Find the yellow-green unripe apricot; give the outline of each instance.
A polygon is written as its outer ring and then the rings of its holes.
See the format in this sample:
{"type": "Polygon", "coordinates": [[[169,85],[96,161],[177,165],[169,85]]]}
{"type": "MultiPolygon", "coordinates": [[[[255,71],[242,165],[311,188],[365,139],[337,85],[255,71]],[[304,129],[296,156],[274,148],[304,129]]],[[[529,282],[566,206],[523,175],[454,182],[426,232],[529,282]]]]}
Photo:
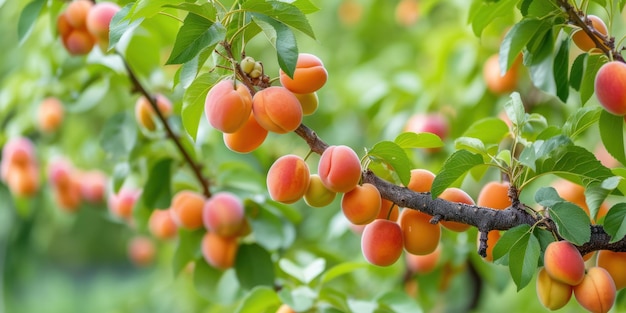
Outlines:
{"type": "Polygon", "coordinates": [[[255,66],[255,62],[254,58],[248,56],[241,60],[240,65],[241,70],[245,73],[248,74],[250,74],[254,68],[255,66]]]}
{"type": "Polygon", "coordinates": [[[310,179],[309,185],[306,192],[305,191],[304,199],[307,204],[312,207],[323,207],[329,205],[334,200],[336,196],[336,192],[330,190],[325,187],[322,182],[318,174],[311,174],[310,179]]]}
{"type": "Polygon", "coordinates": [[[300,94],[294,94],[299,101],[302,107],[303,115],[310,115],[314,113],[317,109],[319,104],[319,100],[316,92],[312,92],[314,93],[300,94]]]}

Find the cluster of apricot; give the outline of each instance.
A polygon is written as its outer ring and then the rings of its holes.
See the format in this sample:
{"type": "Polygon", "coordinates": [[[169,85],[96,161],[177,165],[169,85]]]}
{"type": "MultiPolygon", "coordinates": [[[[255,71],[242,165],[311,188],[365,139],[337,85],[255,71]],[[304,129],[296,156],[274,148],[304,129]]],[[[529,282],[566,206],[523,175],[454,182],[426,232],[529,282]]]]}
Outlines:
{"type": "Polygon", "coordinates": [[[100,203],[104,202],[106,192],[107,176],[102,172],[98,170],[92,170],[84,171],[76,169],[69,161],[63,158],[56,158],[49,163],[48,168],[48,179],[56,202],[60,208],[68,212],[74,212],[78,210],[82,201],[86,201],[90,203],[100,203]]]}
{"type": "MultiPolygon", "coordinates": [[[[241,153],[247,153],[253,151],[263,143],[269,132],[283,134],[294,131],[300,126],[303,116],[311,114],[318,108],[318,98],[316,92],[326,83],[328,75],[320,59],[311,54],[301,53],[298,57],[293,79],[281,70],[279,76],[282,86],[273,86],[259,90],[254,93],[242,83],[232,79],[226,79],[219,82],[211,88],[207,95],[205,103],[205,114],[210,125],[223,133],[223,138],[227,147],[233,151],[241,153]]],[[[262,73],[263,68],[260,63],[247,56],[240,64],[242,72],[251,78],[258,78],[262,73]]]]}
{"type": "Polygon", "coordinates": [[[68,52],[73,55],[83,55],[89,53],[97,43],[101,47],[102,51],[107,51],[109,40],[109,26],[113,16],[121,9],[117,4],[110,2],[100,2],[95,5],[93,1],[87,0],[75,0],[68,5],[65,11],[58,16],[57,23],[57,29],[63,44],[68,52]]]}
{"type": "Polygon", "coordinates": [[[39,168],[35,153],[35,148],[33,144],[28,138],[22,137],[16,137],[8,141],[5,145],[2,152],[2,159],[0,165],[0,177],[8,186],[12,194],[23,197],[35,194],[39,188],[39,168]]]}
{"type": "Polygon", "coordinates": [[[48,97],[41,102],[38,108],[37,115],[37,124],[41,132],[47,134],[55,132],[61,125],[64,117],[64,109],[63,105],[60,100],[54,97],[48,97]]]}

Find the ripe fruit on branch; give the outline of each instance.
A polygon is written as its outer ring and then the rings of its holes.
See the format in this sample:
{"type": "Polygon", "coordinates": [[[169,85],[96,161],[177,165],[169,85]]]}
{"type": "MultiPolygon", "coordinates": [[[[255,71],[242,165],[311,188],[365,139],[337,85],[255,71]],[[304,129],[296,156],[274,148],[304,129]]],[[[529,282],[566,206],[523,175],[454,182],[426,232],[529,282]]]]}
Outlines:
{"type": "Polygon", "coordinates": [[[90,10],[94,5],[93,1],[85,0],[75,0],[68,5],[66,9],[67,19],[70,25],[75,28],[86,28],[86,20],[90,10]]]}
{"type": "Polygon", "coordinates": [[[494,54],[487,59],[483,66],[483,77],[487,87],[493,94],[505,94],[514,91],[518,83],[518,72],[521,61],[521,54],[518,56],[504,75],[501,74],[501,70],[499,62],[499,58],[498,54],[494,54]]]}
{"type": "Polygon", "coordinates": [[[601,66],[596,75],[594,85],[596,97],[605,110],[612,114],[620,116],[626,115],[626,93],[623,91],[626,90],[626,64],[619,61],[610,61],[601,66]]]}
{"type": "MultiPolygon", "coordinates": [[[[584,31],[582,29],[578,29],[572,34],[572,39],[576,46],[583,51],[588,52],[597,46],[590,36],[584,31]]],[[[585,22],[591,22],[591,25],[596,31],[605,36],[608,34],[607,25],[598,16],[592,15],[587,15],[587,21],[583,20],[585,22]]],[[[603,43],[604,39],[599,37],[594,34],[594,35],[598,40],[599,42],[603,43]]]]}
{"type": "Polygon", "coordinates": [[[282,134],[296,130],[301,124],[303,114],[300,103],[294,94],[283,87],[273,86],[259,91],[254,96],[252,100],[252,109],[254,116],[259,124],[264,128],[272,132],[282,134]]]}
{"type": "Polygon", "coordinates": [[[582,282],[585,275],[585,266],[584,261],[581,255],[574,245],[567,241],[562,240],[550,243],[546,248],[544,255],[544,266],[548,274],[555,280],[573,286],[577,285],[582,282]]]}
{"type": "Polygon", "coordinates": [[[400,213],[399,212],[399,207],[389,200],[382,198],[381,199],[381,208],[379,213],[377,217],[375,218],[380,219],[387,219],[393,221],[397,221],[400,213]]]}
{"type": "Polygon", "coordinates": [[[212,87],[206,96],[205,107],[205,114],[211,126],[225,133],[231,133],[236,131],[242,127],[248,119],[252,109],[252,97],[250,92],[246,86],[241,83],[236,82],[231,79],[227,79],[219,82],[212,87]]]}
{"type": "Polygon", "coordinates": [[[310,115],[314,113],[317,109],[319,104],[319,100],[316,92],[312,92],[314,93],[300,94],[295,93],[295,95],[301,105],[303,113],[303,115],[310,115]]]}
{"type": "Polygon", "coordinates": [[[231,133],[223,133],[223,139],[226,146],[232,151],[242,153],[248,153],[253,151],[259,147],[265,140],[269,132],[259,124],[251,112],[248,119],[243,125],[243,126],[236,131],[231,133]]]}
{"type": "MultiPolygon", "coordinates": [[[[137,101],[135,105],[135,118],[138,124],[142,126],[148,130],[152,131],[156,130],[155,118],[157,118],[156,113],[147,98],[141,96],[137,101]]],[[[169,99],[164,96],[160,94],[156,94],[156,101],[157,107],[165,119],[170,116],[172,112],[172,105],[169,99]]]]}
{"type": "Polygon", "coordinates": [[[376,186],[366,183],[362,185],[358,185],[350,191],[344,194],[342,198],[341,205],[342,211],[344,215],[352,224],[359,225],[364,225],[373,221],[379,214],[381,206],[381,196],[376,186]]]}
{"type": "Polygon", "coordinates": [[[616,295],[616,287],[609,273],[604,269],[600,267],[590,267],[587,271],[581,283],[573,287],[574,296],[580,305],[591,312],[598,313],[606,313],[611,309],[615,301],[616,295]]]}
{"type": "Polygon", "coordinates": [[[477,199],[477,205],[494,209],[502,210],[507,208],[512,205],[510,198],[508,197],[508,193],[510,186],[508,182],[501,182],[491,181],[486,184],[482,187],[477,199]]]}
{"type": "Polygon", "coordinates": [[[187,190],[181,190],[173,198],[171,203],[170,212],[173,220],[177,226],[185,229],[192,230],[200,228],[203,224],[203,210],[205,203],[205,199],[203,195],[199,193],[187,190]]]}
{"type": "Polygon", "coordinates": [[[268,172],[266,181],[269,194],[273,200],[287,204],[296,202],[304,196],[308,188],[310,180],[310,170],[304,159],[296,155],[289,154],[279,158],[273,163],[268,172]]]}
{"type": "MultiPolygon", "coordinates": [[[[451,187],[446,189],[437,197],[451,202],[473,205],[475,204],[472,198],[464,191],[458,188],[451,187]]],[[[458,232],[464,231],[470,228],[470,225],[458,222],[446,221],[441,221],[441,225],[448,229],[458,232]]]]}
{"type": "Polygon", "coordinates": [[[356,153],[350,147],[343,145],[329,146],[322,154],[319,161],[318,169],[318,173],[323,183],[329,190],[337,192],[348,192],[356,187],[361,178],[361,168],[360,161],[356,153]]]}
{"type": "Polygon", "coordinates": [[[87,171],[78,173],[78,179],[80,182],[80,191],[82,199],[83,199],[91,203],[100,203],[104,201],[106,190],[107,178],[106,174],[98,170],[91,170],[87,171]]]}
{"type": "Polygon", "coordinates": [[[407,252],[416,255],[426,255],[434,252],[439,244],[441,233],[441,226],[438,224],[431,224],[430,221],[432,216],[416,210],[406,208],[401,211],[398,223],[401,228],[403,236],[404,248],[407,252]]]}
{"type": "Polygon", "coordinates": [[[420,275],[427,274],[433,271],[436,267],[440,259],[442,247],[439,244],[436,249],[432,252],[428,254],[424,255],[416,255],[409,253],[405,254],[407,269],[412,273],[420,275]]]}
{"type": "Polygon", "coordinates": [[[45,133],[51,133],[57,130],[61,124],[63,119],[64,113],[64,108],[62,104],[58,98],[50,97],[43,100],[40,105],[37,112],[37,123],[40,130],[45,133]]]}
{"type": "Polygon", "coordinates": [[[137,236],[132,239],[129,243],[127,248],[129,257],[133,264],[139,267],[144,267],[150,265],[153,261],[155,256],[156,250],[154,244],[151,239],[141,236],[137,236]]]}
{"type": "Polygon", "coordinates": [[[536,287],[537,295],[542,305],[549,310],[556,310],[566,305],[570,300],[572,293],[572,286],[558,281],[550,277],[546,270],[543,267],[539,270],[536,282],[536,287]]]}
{"type": "Polygon", "coordinates": [[[218,192],[205,202],[203,209],[203,221],[206,228],[211,233],[221,237],[236,237],[244,224],[244,209],[242,201],[235,195],[229,192],[218,192]]]}
{"type": "Polygon", "coordinates": [[[102,51],[106,51],[109,44],[109,39],[110,23],[113,17],[121,8],[116,3],[110,2],[97,2],[90,10],[86,19],[86,28],[97,40],[102,51]]]}
{"type": "Polygon", "coordinates": [[[377,219],[365,226],[361,239],[361,249],[364,256],[369,263],[380,266],[388,266],[394,264],[400,258],[403,249],[402,232],[399,225],[395,222],[382,219],[377,219]]]}
{"type": "Polygon", "coordinates": [[[208,264],[216,268],[224,270],[233,267],[238,247],[238,242],[236,237],[223,237],[211,232],[207,232],[202,239],[201,246],[202,255],[208,264]]]}
{"type": "Polygon", "coordinates": [[[410,172],[411,177],[407,187],[409,189],[416,192],[431,192],[432,184],[435,178],[435,174],[425,169],[412,169],[410,172]]]}
{"type": "Polygon", "coordinates": [[[300,53],[297,60],[296,67],[293,77],[293,79],[281,70],[279,71],[280,83],[286,88],[292,92],[302,94],[312,93],[318,90],[327,82],[328,74],[321,60],[317,56],[306,53],[300,53]]]}
{"type": "Polygon", "coordinates": [[[170,210],[164,210],[154,209],[151,214],[148,221],[148,228],[151,234],[156,238],[161,240],[165,240],[170,239],[176,237],[178,228],[172,217],[170,210]]]}
{"type": "Polygon", "coordinates": [[[619,290],[626,287],[626,252],[615,252],[608,250],[599,250],[596,261],[598,267],[604,268],[611,276],[615,284],[616,290],[619,290]]]}
{"type": "Polygon", "coordinates": [[[133,209],[136,202],[141,194],[141,190],[136,189],[129,187],[122,187],[117,194],[110,194],[108,201],[108,207],[112,215],[125,220],[130,220],[132,216],[133,209]]]}

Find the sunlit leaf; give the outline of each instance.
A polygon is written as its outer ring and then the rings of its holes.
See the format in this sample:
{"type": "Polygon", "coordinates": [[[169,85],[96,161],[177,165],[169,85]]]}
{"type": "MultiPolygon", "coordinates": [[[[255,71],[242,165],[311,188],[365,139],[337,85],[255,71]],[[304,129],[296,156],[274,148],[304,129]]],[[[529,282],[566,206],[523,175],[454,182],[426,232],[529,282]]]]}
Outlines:
{"type": "Polygon", "coordinates": [[[251,313],[264,312],[268,309],[279,306],[281,302],[276,292],[272,288],[265,286],[260,286],[255,288],[245,295],[242,301],[234,311],[236,313],[251,313]]]}
{"type": "Polygon", "coordinates": [[[106,123],[100,135],[100,144],[104,151],[115,157],[124,157],[130,154],[130,152],[134,147],[137,140],[137,129],[135,120],[133,116],[126,112],[120,112],[111,117],[106,123]]]}
{"type": "Polygon", "coordinates": [[[205,50],[212,50],[221,41],[225,39],[226,29],[219,23],[214,23],[194,13],[189,13],[186,18],[178,33],[171,53],[165,64],[181,64],[189,61],[205,50]]]}
{"type": "Polygon", "coordinates": [[[20,15],[18,23],[17,28],[18,39],[22,42],[26,39],[44,6],[46,2],[45,0],[33,0],[25,6],[20,15]]]}
{"type": "Polygon", "coordinates": [[[439,195],[454,182],[474,167],[478,165],[484,164],[483,158],[481,155],[472,153],[466,150],[458,150],[451,155],[445,162],[440,172],[436,176],[432,186],[431,194],[434,199],[439,195]]]}
{"type": "Polygon", "coordinates": [[[598,124],[599,126],[602,143],[611,156],[612,156],[622,164],[626,164],[626,156],[624,142],[624,118],[620,116],[616,116],[607,112],[606,110],[600,109],[601,111],[598,124]]]}
{"type": "Polygon", "coordinates": [[[381,141],[373,146],[371,150],[368,151],[368,157],[374,161],[383,163],[389,166],[398,176],[403,185],[408,185],[410,178],[411,163],[404,150],[396,143],[389,141],[381,141]]]}

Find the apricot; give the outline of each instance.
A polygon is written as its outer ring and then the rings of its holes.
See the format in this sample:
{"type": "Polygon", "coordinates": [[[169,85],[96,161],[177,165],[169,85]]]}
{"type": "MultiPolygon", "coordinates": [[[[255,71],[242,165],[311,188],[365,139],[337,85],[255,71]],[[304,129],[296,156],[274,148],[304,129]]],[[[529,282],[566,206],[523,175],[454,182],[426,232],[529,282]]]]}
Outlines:
{"type": "Polygon", "coordinates": [[[255,59],[249,56],[247,56],[240,61],[240,67],[241,71],[247,74],[249,74],[254,70],[255,64],[256,63],[255,59]]]}
{"type": "Polygon", "coordinates": [[[57,18],[57,31],[61,38],[67,38],[73,29],[74,28],[70,23],[68,20],[66,12],[62,12],[57,18]]]}
{"type": "MultiPolygon", "coordinates": [[[[496,230],[492,230],[488,232],[488,233],[486,256],[482,259],[489,262],[493,262],[493,250],[497,242],[500,238],[501,236],[500,231],[496,230]]],[[[477,240],[477,245],[480,246],[480,233],[478,233],[477,240]]]]}
{"type": "MultiPolygon", "coordinates": [[[[474,205],[475,204],[472,198],[464,191],[458,188],[453,187],[445,189],[439,196],[439,198],[452,202],[474,205]]],[[[470,225],[458,222],[445,221],[441,221],[441,225],[449,229],[457,232],[461,232],[469,229],[470,225]]]]}
{"type": "Polygon", "coordinates": [[[508,196],[508,191],[510,186],[508,182],[501,182],[491,181],[484,185],[479,193],[477,200],[477,205],[494,209],[502,210],[507,208],[512,205],[510,198],[508,196]]]}
{"type": "MultiPolygon", "coordinates": [[[[597,47],[595,43],[589,35],[581,29],[577,29],[573,34],[572,39],[575,45],[583,51],[587,52],[597,47]]],[[[595,30],[605,36],[608,34],[607,26],[602,19],[597,16],[593,15],[587,15],[587,21],[591,22],[591,24],[595,30]]],[[[602,43],[604,39],[596,36],[597,39],[602,43]]]]}
{"type": "Polygon", "coordinates": [[[504,94],[512,92],[516,89],[518,82],[518,73],[521,60],[521,56],[518,56],[511,66],[504,75],[501,75],[501,71],[498,54],[494,54],[487,59],[483,66],[483,78],[486,84],[488,90],[495,94],[504,94]]]}
{"type": "Polygon", "coordinates": [[[347,192],[356,187],[361,178],[361,166],[360,161],[356,153],[350,147],[343,145],[338,145],[334,146],[329,146],[321,155],[318,166],[318,173],[323,183],[329,190],[337,192],[347,192]]]}
{"type": "MultiPolygon", "coordinates": [[[[449,130],[449,125],[447,120],[442,114],[438,113],[432,113],[426,114],[418,113],[411,116],[407,121],[404,128],[405,132],[423,133],[425,132],[434,134],[438,136],[441,140],[445,140],[448,136],[449,130]]],[[[428,148],[424,150],[431,153],[436,152],[441,150],[441,148],[428,148]]]]}
{"type": "Polygon", "coordinates": [[[243,84],[230,79],[225,79],[214,85],[207,94],[205,104],[205,114],[211,126],[225,133],[231,133],[236,131],[242,127],[247,121],[252,110],[252,96],[248,88],[243,84]]]}
{"type": "Polygon", "coordinates": [[[583,280],[585,273],[585,266],[584,261],[581,255],[574,245],[567,241],[562,240],[550,243],[546,248],[544,255],[544,266],[548,274],[555,280],[573,286],[578,285],[583,280]]]}
{"type": "Polygon", "coordinates": [[[358,2],[360,1],[352,0],[343,0],[339,6],[338,11],[338,16],[340,21],[345,25],[349,26],[356,25],[361,19],[363,11],[363,5],[358,2]]]}
{"type": "Polygon", "coordinates": [[[229,192],[218,192],[206,201],[204,205],[202,215],[205,228],[216,235],[222,237],[235,237],[241,229],[244,222],[244,207],[242,201],[235,195],[229,192]]]}
{"type": "Polygon", "coordinates": [[[63,158],[56,158],[49,163],[48,170],[48,177],[50,182],[52,186],[58,189],[66,189],[72,187],[72,179],[75,174],[75,170],[73,166],[67,159],[63,158]]]}
{"type": "Polygon", "coordinates": [[[200,228],[203,224],[203,210],[205,203],[205,199],[203,195],[199,193],[187,190],[182,190],[176,194],[172,200],[171,207],[170,206],[171,217],[177,226],[185,229],[192,230],[200,228]]]}
{"type": "MultiPolygon", "coordinates": [[[[589,217],[590,215],[590,211],[588,206],[586,202],[585,189],[584,187],[580,185],[564,179],[559,179],[552,183],[552,185],[555,189],[561,198],[578,206],[582,208],[589,217]]],[[[607,214],[609,207],[607,203],[602,203],[596,215],[596,218],[599,219],[603,217],[607,214]]],[[[591,221],[595,223],[593,218],[590,217],[591,221]]]]}
{"type": "Polygon", "coordinates": [[[128,254],[130,259],[133,264],[140,267],[144,267],[149,265],[153,262],[156,252],[155,246],[151,239],[141,236],[136,237],[132,238],[128,245],[128,254]]]}
{"type": "Polygon", "coordinates": [[[594,83],[596,97],[605,110],[612,114],[620,116],[626,115],[626,92],[624,92],[626,85],[626,64],[619,61],[610,61],[601,66],[596,75],[594,83]]]}
{"type": "Polygon", "coordinates": [[[574,296],[580,305],[591,312],[598,313],[606,313],[611,309],[615,301],[616,295],[616,287],[609,273],[604,268],[598,267],[590,267],[584,277],[584,279],[577,285],[573,287],[574,296]]]}
{"type": "Polygon", "coordinates": [[[405,208],[400,214],[399,223],[403,236],[404,249],[410,254],[419,255],[426,255],[432,253],[436,249],[439,244],[441,233],[441,228],[439,224],[431,224],[430,221],[432,217],[429,215],[416,210],[405,208]]]}
{"type": "Polygon", "coordinates": [[[273,163],[268,172],[266,181],[269,194],[272,200],[288,204],[296,202],[304,196],[308,188],[310,181],[310,173],[309,168],[304,159],[296,155],[290,154],[279,158],[273,163]]]}
{"type": "Polygon", "coordinates": [[[539,271],[536,281],[536,287],[537,295],[542,305],[549,310],[556,310],[561,308],[569,302],[572,294],[572,286],[558,281],[551,278],[543,266],[539,271]]]}
{"type": "Polygon", "coordinates": [[[31,140],[25,137],[16,137],[8,140],[2,149],[2,172],[6,173],[8,167],[13,166],[24,167],[34,163],[35,161],[35,147],[31,140]]]}
{"type": "Polygon", "coordinates": [[[101,171],[97,170],[90,170],[79,174],[80,188],[81,198],[91,203],[100,203],[104,201],[106,190],[107,178],[106,174],[101,171]]]}
{"type": "Polygon", "coordinates": [[[342,196],[341,205],[342,212],[351,223],[358,225],[363,225],[372,222],[379,215],[381,204],[381,196],[376,186],[369,183],[365,183],[362,185],[358,185],[354,188],[342,196]]]}
{"type": "Polygon", "coordinates": [[[110,23],[115,14],[121,9],[116,3],[110,2],[98,2],[92,7],[87,16],[86,21],[86,28],[97,39],[104,51],[108,47],[110,23]]]}
{"type": "Polygon", "coordinates": [[[93,1],[85,0],[75,0],[68,5],[66,9],[67,20],[72,27],[85,29],[87,17],[91,9],[94,5],[93,1]]]}
{"type": "Polygon", "coordinates": [[[243,125],[243,126],[236,131],[231,133],[223,133],[223,139],[226,146],[232,151],[242,153],[248,153],[253,151],[259,147],[265,140],[268,134],[267,130],[259,125],[251,112],[248,119],[243,125]]]}
{"type": "Polygon", "coordinates": [[[396,6],[395,11],[395,19],[398,24],[406,27],[410,26],[416,23],[419,17],[419,5],[417,0],[400,0],[396,6]]]}
{"type": "Polygon", "coordinates": [[[61,124],[62,120],[63,120],[64,110],[62,103],[58,99],[53,97],[50,97],[43,100],[40,105],[37,114],[37,118],[39,129],[46,133],[51,133],[57,130],[61,124]]]}
{"type": "Polygon", "coordinates": [[[130,220],[132,216],[134,206],[136,202],[141,194],[142,191],[128,187],[122,187],[117,194],[112,194],[109,199],[108,204],[109,209],[112,215],[125,220],[130,220]]]}
{"type": "Polygon", "coordinates": [[[427,274],[433,271],[437,266],[440,259],[441,251],[441,247],[439,244],[436,249],[430,253],[425,255],[417,255],[409,253],[406,253],[405,256],[407,268],[410,272],[415,274],[422,275],[427,274]]]}
{"type": "Polygon", "coordinates": [[[176,237],[177,233],[178,227],[174,221],[171,213],[171,209],[165,210],[156,209],[152,211],[148,220],[148,228],[151,234],[156,238],[161,240],[165,240],[170,239],[176,237]]]}
{"type": "Polygon", "coordinates": [[[361,249],[363,255],[369,263],[379,266],[388,266],[393,264],[399,259],[402,254],[403,246],[403,236],[400,226],[395,222],[383,219],[377,219],[366,225],[363,231],[361,239],[361,249]]]}
{"type": "MultiPolygon", "coordinates": [[[[145,96],[141,96],[136,102],[135,107],[135,118],[138,124],[150,131],[154,131],[156,127],[155,119],[157,119],[157,115],[152,106],[148,100],[145,96]]],[[[156,103],[158,108],[161,113],[165,118],[169,117],[172,113],[172,104],[168,98],[161,94],[156,94],[156,103]]]]}
{"type": "Polygon", "coordinates": [[[303,114],[304,115],[310,115],[314,113],[317,109],[319,105],[319,99],[316,92],[312,92],[314,93],[300,94],[294,94],[298,100],[302,108],[303,114]]]}
{"type": "Polygon", "coordinates": [[[309,184],[306,191],[304,195],[304,200],[309,206],[314,207],[323,207],[329,205],[336,198],[336,193],[326,188],[322,182],[318,174],[311,174],[309,180],[309,184]]]}
{"type": "Polygon", "coordinates": [[[399,207],[389,200],[382,198],[381,199],[381,208],[379,213],[376,219],[387,219],[393,221],[397,221],[400,213],[399,212],[399,207]]]}
{"type": "Polygon", "coordinates": [[[201,248],[202,254],[207,263],[215,268],[225,270],[233,267],[238,247],[238,242],[236,237],[223,237],[211,232],[207,232],[204,236],[201,243],[201,248]]]}
{"type": "Polygon", "coordinates": [[[600,250],[597,257],[596,262],[598,267],[604,268],[611,276],[615,284],[616,290],[619,290],[626,287],[626,252],[615,252],[608,250],[600,250]]]}
{"type": "Polygon", "coordinates": [[[279,74],[279,79],[282,86],[294,93],[303,94],[312,93],[318,90],[327,82],[328,74],[321,60],[316,55],[305,53],[299,53],[297,61],[296,68],[292,79],[280,69],[279,74]]]}
{"type": "Polygon", "coordinates": [[[278,309],[276,312],[277,313],[297,313],[291,307],[286,304],[282,304],[278,309]]]}
{"type": "Polygon", "coordinates": [[[7,185],[9,188],[10,192],[14,195],[22,197],[26,197],[34,195],[38,191],[39,187],[39,174],[36,166],[25,166],[27,167],[20,168],[18,167],[10,169],[7,175],[6,180],[7,185]]]}
{"type": "Polygon", "coordinates": [[[62,41],[66,49],[70,54],[75,55],[84,55],[90,52],[95,44],[95,39],[91,35],[86,29],[72,29],[70,33],[66,37],[62,37],[62,41]]]}
{"type": "Polygon", "coordinates": [[[271,132],[282,134],[296,130],[301,124],[303,114],[301,105],[296,96],[288,90],[282,87],[277,86],[274,86],[258,91],[254,96],[252,100],[252,111],[257,122],[264,128],[271,132]]]}
{"type": "Polygon", "coordinates": [[[59,186],[53,189],[54,196],[60,208],[68,212],[76,212],[79,208],[81,201],[80,186],[78,180],[77,182],[73,176],[68,185],[63,187],[59,186]]]}
{"type": "Polygon", "coordinates": [[[413,191],[418,192],[431,192],[432,184],[435,178],[435,174],[428,170],[424,169],[412,169],[410,172],[410,180],[407,186],[407,188],[413,191]]]}

